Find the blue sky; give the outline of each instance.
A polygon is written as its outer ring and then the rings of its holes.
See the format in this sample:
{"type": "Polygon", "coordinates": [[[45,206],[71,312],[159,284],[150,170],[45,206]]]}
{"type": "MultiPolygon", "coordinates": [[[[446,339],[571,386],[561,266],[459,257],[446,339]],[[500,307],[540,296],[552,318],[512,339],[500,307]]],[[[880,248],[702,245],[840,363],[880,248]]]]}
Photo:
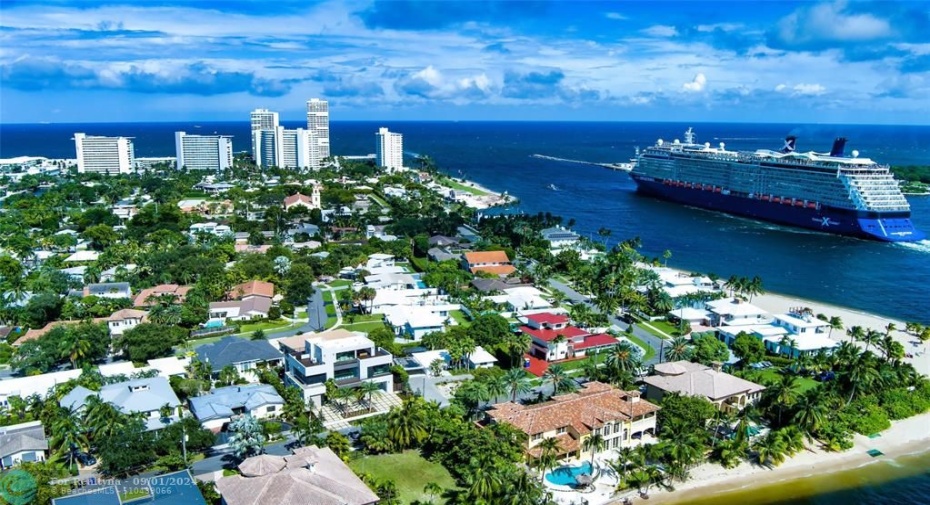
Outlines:
{"type": "Polygon", "coordinates": [[[930,2],[737,2],[569,2],[261,1],[3,1],[0,14],[0,122],[66,122],[239,120],[256,106],[277,110],[287,119],[301,119],[305,101],[313,96],[330,100],[332,119],[727,121],[928,124],[930,116],[930,2]]]}

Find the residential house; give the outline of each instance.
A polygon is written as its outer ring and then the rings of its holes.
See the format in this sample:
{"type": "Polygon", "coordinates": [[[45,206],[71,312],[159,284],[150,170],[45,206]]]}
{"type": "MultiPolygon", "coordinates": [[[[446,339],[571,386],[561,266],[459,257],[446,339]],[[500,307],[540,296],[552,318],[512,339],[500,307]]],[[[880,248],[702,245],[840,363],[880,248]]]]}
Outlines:
{"type": "Polygon", "coordinates": [[[0,427],[0,470],[8,469],[22,462],[45,461],[49,447],[41,420],[0,427]]]}
{"type": "Polygon", "coordinates": [[[303,207],[309,210],[322,208],[320,190],[318,185],[314,185],[310,196],[304,195],[299,192],[284,198],[283,202],[283,206],[286,211],[296,207],[303,207]]]}
{"type": "Polygon", "coordinates": [[[94,296],[100,298],[119,299],[132,297],[132,293],[129,282],[109,282],[107,283],[98,283],[85,285],[82,292],[83,297],[94,296]]]}
{"type": "Polygon", "coordinates": [[[644,268],[653,271],[658,275],[661,289],[667,293],[671,298],[676,299],[684,296],[702,292],[707,293],[714,293],[719,291],[716,284],[708,277],[703,275],[694,275],[671,268],[648,265],[640,265],[644,268]]]}
{"type": "Polygon", "coordinates": [[[224,225],[213,222],[206,222],[204,223],[198,223],[192,224],[189,228],[188,234],[193,237],[195,237],[200,234],[213,235],[219,237],[233,236],[233,231],[228,225],[224,225]]]}
{"type": "Polygon", "coordinates": [[[269,299],[273,299],[275,295],[275,287],[273,283],[257,280],[252,280],[233,287],[226,295],[228,299],[235,300],[244,300],[253,297],[264,297],[269,299]]]}
{"type": "Polygon", "coordinates": [[[428,239],[428,244],[432,247],[440,247],[461,248],[461,239],[457,238],[440,235],[434,235],[428,239]]]}
{"type": "Polygon", "coordinates": [[[121,375],[130,378],[134,375],[144,373],[155,371],[159,377],[169,379],[172,377],[181,377],[187,375],[190,362],[190,358],[172,356],[172,357],[149,359],[146,366],[136,368],[134,363],[126,361],[113,362],[99,365],[98,369],[102,376],[107,377],[112,377],[121,375]]]}
{"type": "Polygon", "coordinates": [[[759,324],[765,324],[770,322],[767,312],[764,310],[738,298],[731,299],[723,299],[711,301],[706,303],[706,309],[711,313],[710,322],[712,326],[733,326],[759,324]]]}
{"type": "Polygon", "coordinates": [[[129,220],[139,213],[139,206],[132,200],[125,199],[127,200],[120,200],[111,205],[111,212],[123,222],[124,222],[129,220]]]}
{"type": "Polygon", "coordinates": [[[470,272],[474,274],[481,272],[488,273],[504,277],[511,274],[517,270],[511,263],[505,251],[481,251],[479,252],[468,252],[464,254],[463,267],[470,272]]]}
{"type": "Polygon", "coordinates": [[[449,318],[434,312],[428,306],[406,305],[387,306],[382,309],[387,323],[394,328],[395,335],[404,336],[415,341],[419,341],[427,334],[443,330],[446,322],[449,318]]]}
{"type": "Polygon", "coordinates": [[[526,323],[519,330],[531,337],[530,354],[547,361],[553,361],[584,356],[588,353],[618,345],[619,341],[611,335],[605,334],[593,334],[569,324],[569,316],[547,312],[525,315],[526,323]]]}
{"type": "Polygon", "coordinates": [[[692,307],[684,307],[672,311],[667,314],[674,320],[672,321],[683,321],[693,326],[697,325],[704,326],[710,326],[711,314],[708,310],[690,308],[692,307]]]}
{"type": "Polygon", "coordinates": [[[261,384],[237,385],[212,389],[209,393],[189,399],[190,410],[203,427],[217,433],[224,430],[227,425],[238,417],[245,415],[259,419],[263,419],[279,415],[283,408],[285,401],[275,390],[271,385],[261,384]]]}
{"type": "MultiPolygon", "coordinates": [[[[16,348],[26,342],[38,339],[57,327],[67,325],[75,325],[85,321],[81,320],[65,320],[63,321],[55,321],[47,323],[44,327],[36,329],[30,329],[18,338],[12,345],[16,348]]],[[[98,323],[105,321],[105,318],[95,318],[91,321],[98,323]]]]}
{"type": "Polygon", "coordinates": [[[258,318],[267,318],[272,305],[271,299],[263,296],[253,296],[246,299],[223,302],[212,302],[209,304],[208,315],[210,321],[224,321],[228,320],[237,321],[247,321],[258,318]]]}
{"type": "Polygon", "coordinates": [[[10,407],[10,399],[15,396],[23,400],[35,394],[42,399],[46,398],[52,389],[71,380],[78,378],[83,370],[77,369],[23,377],[11,377],[0,380],[0,407],[7,409],[10,407]]]}
{"type": "Polygon", "coordinates": [[[580,235],[568,229],[561,227],[554,227],[544,229],[540,231],[542,238],[550,243],[550,249],[555,252],[565,249],[574,247],[580,241],[580,235]]]}
{"type": "Polygon", "coordinates": [[[449,261],[462,262],[462,254],[458,253],[453,253],[440,247],[432,247],[427,251],[427,255],[430,260],[438,262],[449,261]]]}
{"type": "Polygon", "coordinates": [[[394,255],[383,253],[370,254],[364,266],[364,269],[370,272],[374,269],[381,267],[392,267],[396,266],[396,261],[394,255]]]}
{"type": "MultiPolygon", "coordinates": [[[[443,369],[451,367],[451,356],[446,349],[437,349],[439,350],[424,351],[411,354],[410,358],[415,361],[419,368],[429,370],[432,363],[437,360],[443,361],[443,369]]],[[[474,350],[463,358],[468,369],[486,368],[490,368],[496,364],[498,360],[481,346],[476,346],[474,350]]]]}
{"type": "Polygon", "coordinates": [[[511,288],[533,286],[530,284],[525,284],[520,281],[520,279],[511,278],[503,279],[476,278],[471,281],[471,285],[480,292],[487,293],[498,291],[504,291],[511,288]]]}
{"type": "Polygon", "coordinates": [[[390,370],[393,358],[390,353],[377,346],[362,333],[338,329],[317,334],[289,337],[276,341],[285,356],[285,383],[300,388],[306,401],[311,402],[317,407],[321,406],[322,398],[326,391],[325,381],[333,379],[339,387],[352,387],[362,382],[374,382],[385,391],[391,391],[393,379],[390,370]]]}
{"type": "Polygon", "coordinates": [[[111,282],[115,282],[118,276],[122,274],[133,272],[137,269],[137,264],[126,264],[112,267],[101,272],[99,280],[103,283],[111,282]]]}
{"type": "Polygon", "coordinates": [[[374,225],[370,224],[366,226],[366,239],[374,239],[376,238],[383,241],[392,241],[397,240],[397,236],[390,234],[386,232],[387,226],[385,225],[374,225]]]}
{"type": "Polygon", "coordinates": [[[142,413],[149,431],[160,429],[179,419],[177,409],[181,404],[171,387],[167,379],[163,377],[155,377],[146,379],[137,379],[103,386],[99,392],[92,391],[82,386],[78,386],[58,401],[62,407],[78,410],[85,406],[89,397],[96,396],[113,405],[121,412],[125,414],[142,413]],[[171,411],[167,417],[162,417],[161,408],[167,405],[171,411]]]}
{"type": "Polygon", "coordinates": [[[457,233],[456,237],[462,242],[466,242],[474,244],[480,241],[481,237],[476,230],[468,226],[464,225],[457,228],[457,233]]]}
{"type": "Polygon", "coordinates": [[[183,286],[175,284],[161,284],[151,288],[143,289],[135,298],[133,304],[136,307],[149,307],[155,304],[155,300],[161,300],[163,296],[164,298],[172,297],[176,305],[184,302],[187,293],[191,288],[191,286],[183,286]]]}
{"type": "Polygon", "coordinates": [[[100,253],[98,251],[90,250],[81,250],[72,254],[63,261],[67,263],[86,262],[91,262],[96,261],[99,257],[100,253]]]}
{"type": "Polygon", "coordinates": [[[486,297],[497,304],[506,305],[509,311],[518,312],[540,311],[544,309],[554,310],[553,305],[549,301],[542,297],[542,292],[534,286],[519,286],[515,287],[505,286],[502,293],[504,294],[486,297]]]}
{"type": "Polygon", "coordinates": [[[58,270],[62,273],[68,276],[69,280],[75,283],[83,283],[85,274],[87,270],[87,266],[80,266],[65,268],[58,270]]]}
{"type": "Polygon", "coordinates": [[[265,454],[248,458],[239,465],[240,474],[221,478],[216,481],[216,487],[221,495],[224,505],[304,505],[308,504],[347,505],[373,505],[379,502],[378,496],[330,449],[312,446],[295,449],[294,454],[289,456],[276,456],[265,454]]]}
{"type": "Polygon", "coordinates": [[[221,217],[228,216],[234,212],[234,204],[229,200],[221,200],[223,201],[200,199],[185,199],[178,202],[178,206],[183,213],[199,214],[208,217],[221,217]]]}
{"type": "Polygon", "coordinates": [[[747,325],[721,326],[717,328],[718,338],[731,346],[738,335],[744,333],[753,336],[762,341],[767,350],[794,358],[803,355],[815,355],[823,350],[829,353],[839,346],[838,342],[829,337],[830,323],[815,318],[809,313],[797,307],[786,314],[775,314],[768,323],[747,325]]]}
{"type": "Polygon", "coordinates": [[[510,402],[495,405],[486,413],[491,422],[508,424],[527,434],[526,451],[531,457],[540,457],[539,445],[543,440],[551,438],[558,440],[558,457],[582,457],[586,439],[595,434],[600,435],[606,441],[600,452],[608,452],[619,448],[632,446],[646,436],[655,434],[657,412],[661,409],[657,405],[641,399],[638,391],[623,391],[608,384],[594,381],[584,384],[578,392],[554,396],[550,401],[528,406],[510,402]]]}
{"type": "Polygon", "coordinates": [[[154,476],[134,475],[130,483],[128,479],[116,484],[110,484],[97,487],[88,487],[92,490],[81,493],[68,494],[62,497],[52,499],[52,505],[121,505],[125,503],[135,505],[207,505],[195,479],[188,469],[176,472],[154,476]],[[134,497],[130,500],[123,500],[122,493],[127,489],[146,491],[144,496],[134,497]]]}
{"type": "Polygon", "coordinates": [[[665,394],[672,393],[706,398],[720,409],[742,410],[745,406],[756,403],[761,397],[765,387],[704,365],[683,360],[683,361],[661,363],[654,366],[655,374],[645,378],[647,399],[660,401],[665,394]]]}
{"type": "Polygon", "coordinates": [[[107,319],[108,328],[111,336],[118,336],[140,324],[147,322],[148,312],[134,309],[122,309],[111,314],[107,319]]]}
{"type": "Polygon", "coordinates": [[[232,336],[228,336],[216,342],[197,347],[196,351],[198,360],[211,365],[214,374],[218,374],[225,367],[232,366],[240,373],[255,369],[259,364],[266,364],[270,366],[277,366],[283,363],[284,355],[274,346],[266,340],[247,340],[232,336]]]}

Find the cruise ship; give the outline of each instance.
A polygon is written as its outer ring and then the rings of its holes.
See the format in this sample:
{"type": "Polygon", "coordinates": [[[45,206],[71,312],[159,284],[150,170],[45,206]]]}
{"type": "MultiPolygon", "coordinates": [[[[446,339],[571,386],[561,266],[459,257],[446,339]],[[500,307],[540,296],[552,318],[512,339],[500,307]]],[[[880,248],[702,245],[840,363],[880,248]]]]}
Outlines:
{"type": "Polygon", "coordinates": [[[837,137],[829,153],[801,152],[796,151],[796,137],[789,135],[780,151],[762,149],[752,152],[727,150],[724,142],[713,148],[710,143],[696,144],[693,130],[689,128],[682,141],[665,142],[661,139],[642,151],[631,174],[640,193],[693,206],[771,222],[861,238],[892,242],[919,241],[926,235],[913,227],[910,217],[910,207],[887,165],[881,165],[852,151],[849,156],[844,154],[846,139],[837,137]]]}

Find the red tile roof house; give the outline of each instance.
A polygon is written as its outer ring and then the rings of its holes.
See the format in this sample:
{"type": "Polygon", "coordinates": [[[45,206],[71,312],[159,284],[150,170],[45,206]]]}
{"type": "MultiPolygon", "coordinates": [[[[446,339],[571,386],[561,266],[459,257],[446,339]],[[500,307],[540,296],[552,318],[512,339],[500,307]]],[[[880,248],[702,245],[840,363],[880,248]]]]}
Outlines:
{"type": "Polygon", "coordinates": [[[252,280],[233,287],[227,294],[227,298],[231,300],[244,300],[255,296],[259,296],[274,299],[275,287],[273,283],[257,280],[252,280]]]}
{"type": "Polygon", "coordinates": [[[509,275],[517,270],[511,263],[505,251],[481,251],[465,253],[463,259],[463,267],[471,273],[484,272],[504,277],[509,275]]]}
{"type": "Polygon", "coordinates": [[[148,300],[151,297],[158,298],[164,295],[172,295],[175,299],[174,303],[183,303],[187,293],[191,288],[191,286],[182,286],[175,284],[164,284],[142,290],[136,297],[133,303],[135,307],[149,307],[156,303],[148,300]]]}
{"type": "Polygon", "coordinates": [[[568,316],[550,313],[528,314],[526,325],[520,327],[521,331],[531,337],[530,354],[546,361],[555,361],[586,356],[589,352],[617,345],[620,342],[609,334],[592,334],[582,329],[570,325],[568,316]]]}

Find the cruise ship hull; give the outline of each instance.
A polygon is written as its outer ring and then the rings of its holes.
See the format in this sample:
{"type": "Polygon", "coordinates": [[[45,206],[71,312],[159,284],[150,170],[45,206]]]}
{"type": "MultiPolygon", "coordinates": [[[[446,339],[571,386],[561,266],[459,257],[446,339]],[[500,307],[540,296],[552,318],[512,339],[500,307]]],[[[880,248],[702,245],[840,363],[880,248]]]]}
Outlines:
{"type": "Polygon", "coordinates": [[[925,235],[913,227],[908,213],[893,213],[885,214],[867,213],[824,206],[811,206],[798,202],[777,202],[726,194],[722,192],[694,187],[671,185],[659,180],[633,173],[631,174],[641,194],[706,209],[792,226],[836,234],[889,242],[910,242],[924,239],[925,235]]]}

